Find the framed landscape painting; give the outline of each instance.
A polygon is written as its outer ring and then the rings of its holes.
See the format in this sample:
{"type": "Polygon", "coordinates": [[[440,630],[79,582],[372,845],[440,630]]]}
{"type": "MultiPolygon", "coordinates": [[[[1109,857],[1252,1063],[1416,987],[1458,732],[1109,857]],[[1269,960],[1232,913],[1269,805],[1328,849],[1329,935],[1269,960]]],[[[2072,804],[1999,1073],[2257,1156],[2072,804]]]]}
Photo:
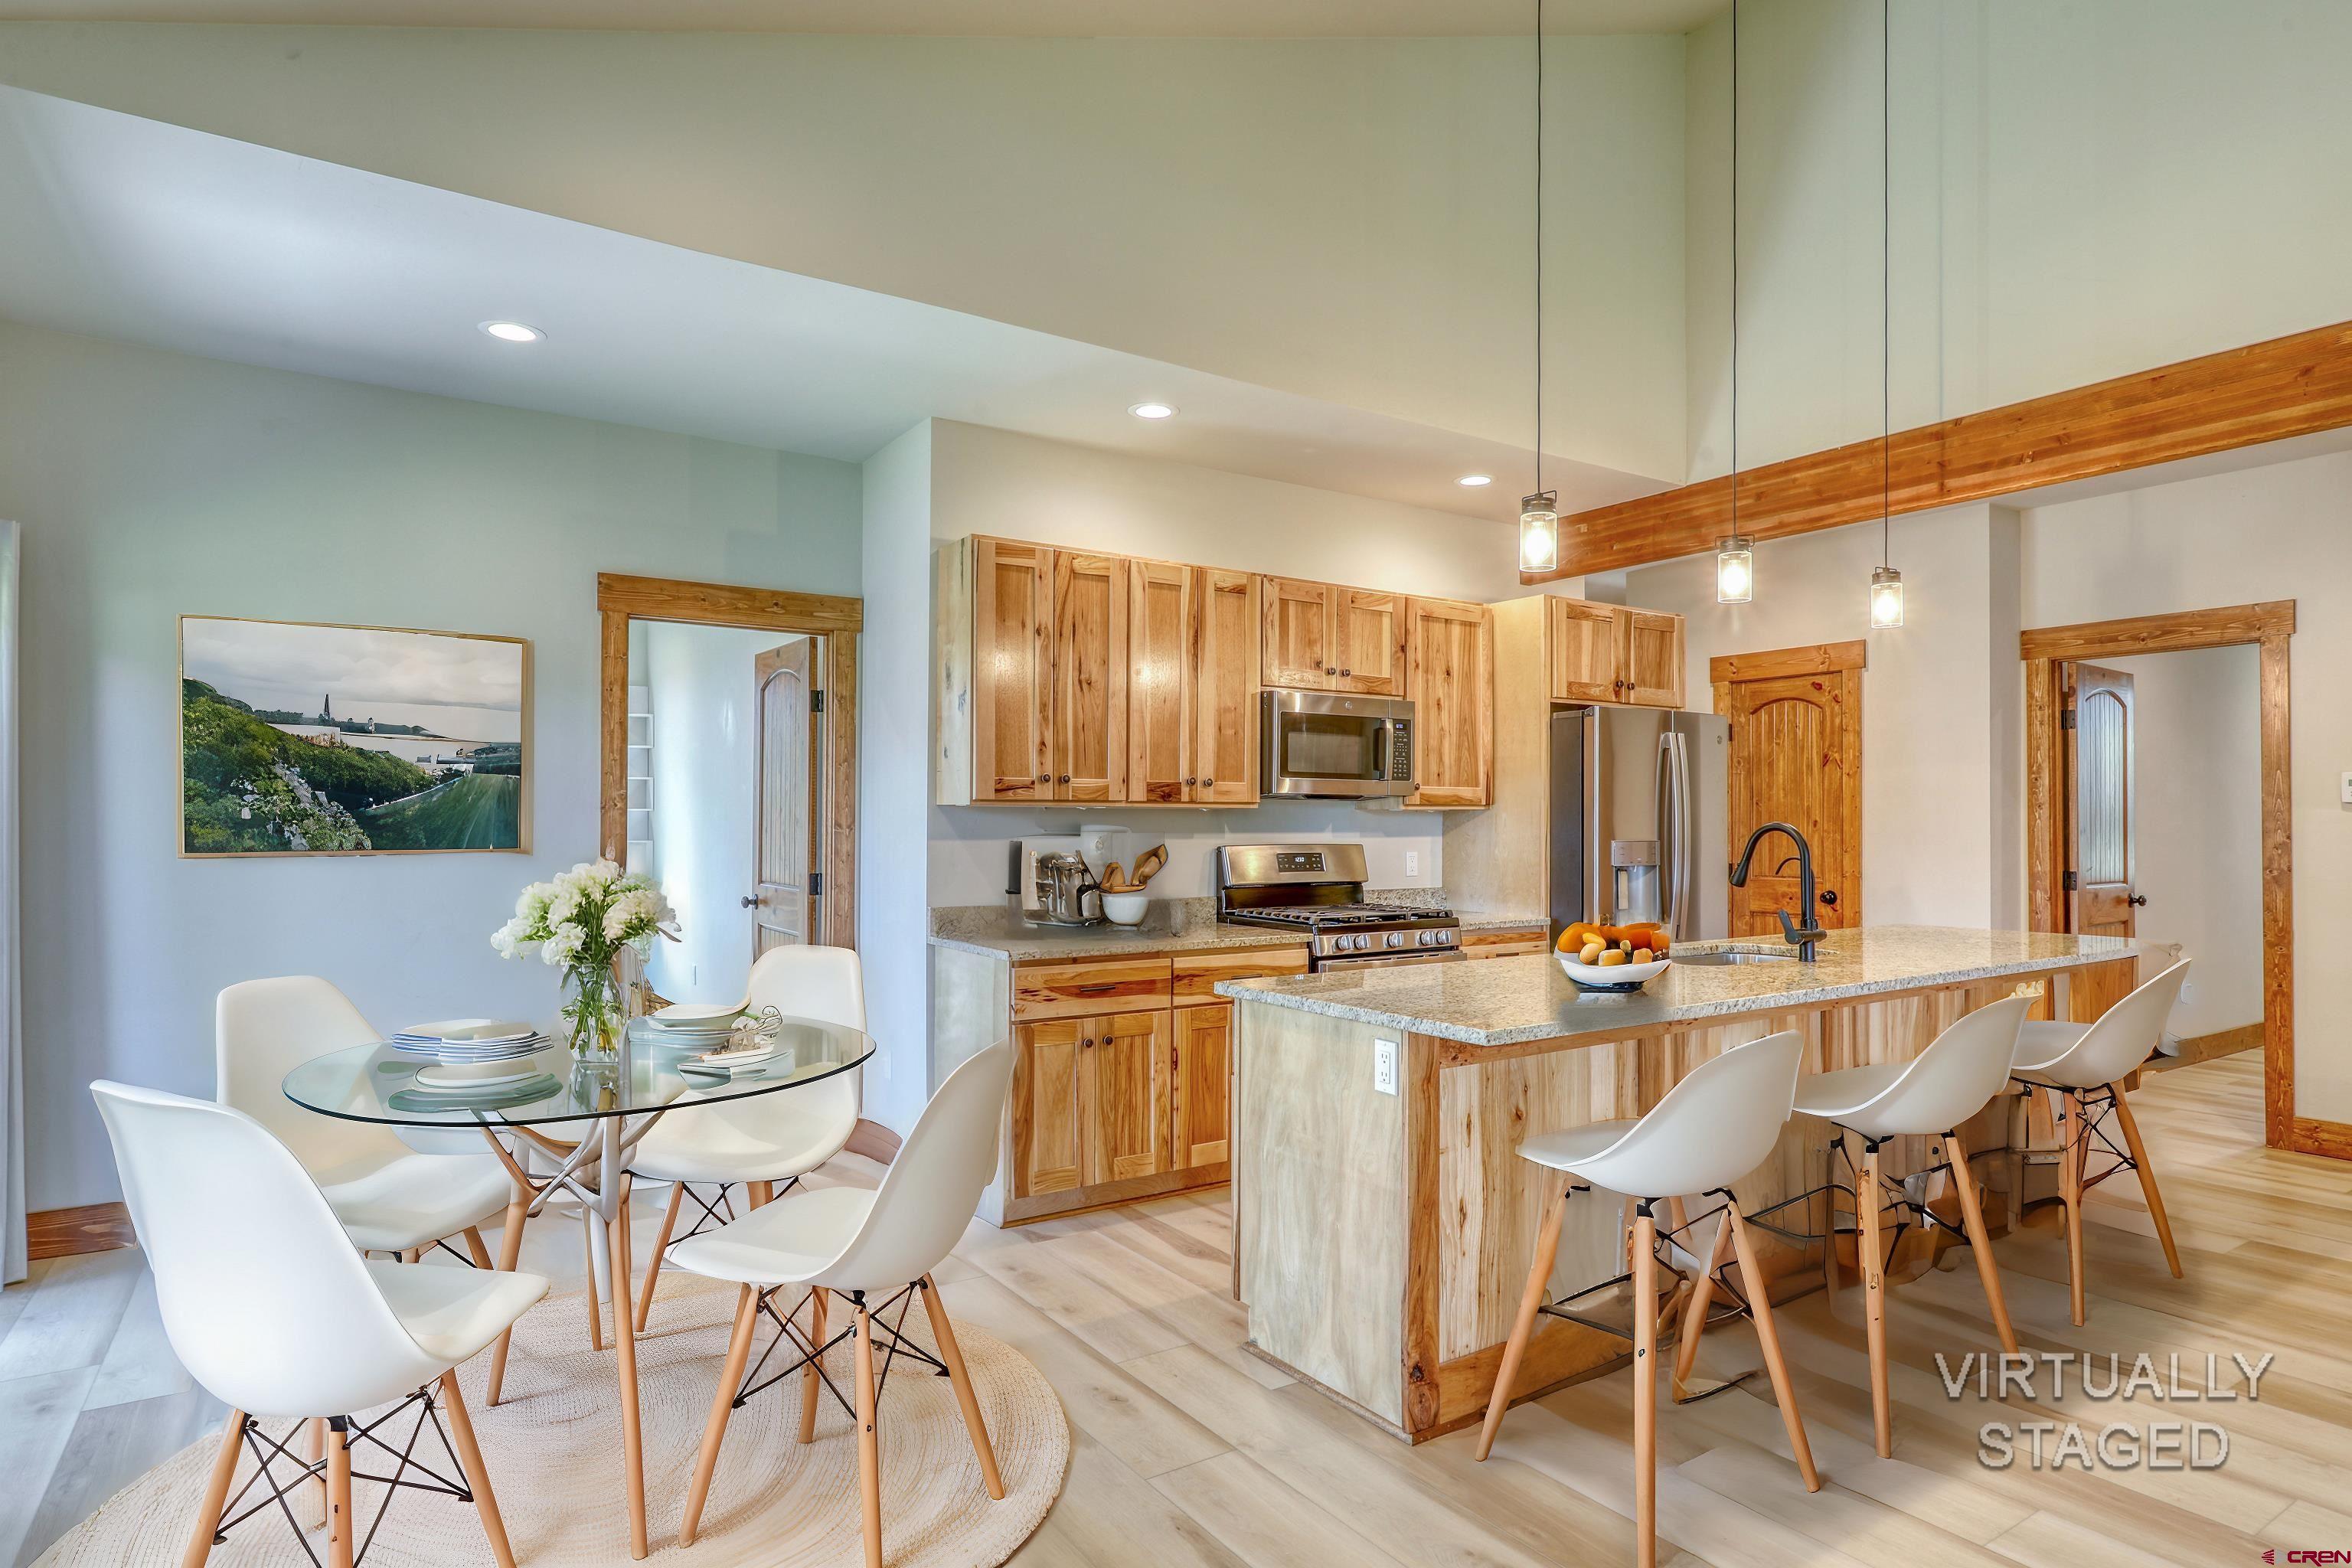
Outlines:
{"type": "Polygon", "coordinates": [[[205,857],[526,850],[529,824],[530,644],[520,638],[389,628],[184,616],[180,620],[181,854],[205,857]]]}

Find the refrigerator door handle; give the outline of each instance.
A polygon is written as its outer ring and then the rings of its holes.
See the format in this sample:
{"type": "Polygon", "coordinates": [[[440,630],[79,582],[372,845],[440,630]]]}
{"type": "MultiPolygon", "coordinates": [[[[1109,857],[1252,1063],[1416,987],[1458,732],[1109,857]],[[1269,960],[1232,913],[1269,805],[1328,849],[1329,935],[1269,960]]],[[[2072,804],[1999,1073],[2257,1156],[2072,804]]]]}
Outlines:
{"type": "Polygon", "coordinates": [[[1661,868],[1661,918],[1672,941],[1685,940],[1685,912],[1690,896],[1692,821],[1686,737],[1670,729],[1660,736],[1659,775],[1657,796],[1663,865],[1661,868]]]}

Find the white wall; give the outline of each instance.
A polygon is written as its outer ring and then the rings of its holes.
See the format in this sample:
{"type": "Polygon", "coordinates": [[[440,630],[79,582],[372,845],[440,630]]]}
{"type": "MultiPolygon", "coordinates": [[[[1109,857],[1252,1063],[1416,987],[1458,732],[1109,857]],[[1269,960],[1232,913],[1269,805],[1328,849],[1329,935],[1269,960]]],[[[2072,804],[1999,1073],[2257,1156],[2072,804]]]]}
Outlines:
{"type": "MultiPolygon", "coordinates": [[[[2341,61],[2352,57],[2352,8],[2334,0],[1897,0],[1893,8],[1893,421],[1900,428],[2352,318],[2352,98],[2341,91],[2341,61]]],[[[1872,436],[1881,428],[1882,68],[1878,0],[1753,0],[1740,7],[1740,459],[1749,465],[1872,436]]],[[[1690,36],[1685,94],[1688,390],[1692,477],[1723,473],[1727,466],[1729,18],[1724,16],[1690,36]]]]}
{"type": "Polygon", "coordinates": [[[2167,1026],[2179,1037],[2192,1037],[2263,1021],[2259,656],[2252,645],[2095,661],[2133,678],[2135,721],[2135,889],[2149,902],[2137,911],[2137,934],[2152,942],[2179,944],[2193,963],[2192,981],[2167,1026]]]}
{"type": "MultiPolygon", "coordinates": [[[[941,542],[979,533],[1477,601],[1516,596],[1516,530],[1386,503],[1175,464],[1152,462],[953,422],[935,421],[932,427],[931,535],[941,542]]],[[[1165,840],[1171,863],[1153,886],[1165,897],[1199,896],[1211,891],[1210,852],[1222,841],[1284,838],[1363,840],[1376,886],[1435,886],[1442,879],[1442,823],[1435,814],[1373,809],[1339,803],[1279,802],[1247,809],[948,807],[930,812],[930,893],[937,906],[996,901],[1006,893],[1007,844],[1013,837],[1075,832],[1081,824],[1111,823],[1129,829],[1143,847],[1165,840]]]]}
{"type": "MultiPolygon", "coordinates": [[[[0,26],[0,80],[732,258],[925,301],[1276,388],[1523,446],[1531,436],[1534,143],[1531,47],[1528,38],[948,38],[470,29],[20,24],[0,26]]],[[[1680,37],[1556,37],[1549,47],[1548,449],[1666,480],[1683,468],[1682,40],[1680,37]]]]}
{"type": "Polygon", "coordinates": [[[106,1201],[117,1192],[112,1164],[85,1085],[100,1075],[201,1095],[213,1090],[213,996],[224,984],[263,973],[321,973],[343,987],[378,1025],[486,1011],[551,1020],[557,999],[551,971],[498,960],[486,941],[522,884],[593,855],[597,834],[597,628],[593,584],[598,569],[857,593],[858,470],[849,465],[178,356],[0,323],[0,512],[25,525],[23,942],[31,1207],[106,1201]],[[175,859],[176,616],[184,612],[431,627],[525,636],[534,643],[531,853],[218,861],[175,859]]]}
{"type": "Polygon", "coordinates": [[[2012,782],[2016,745],[2002,739],[2021,730],[2021,679],[2014,635],[2018,519],[2002,509],[1975,507],[1895,520],[1891,555],[1906,580],[1906,626],[1882,633],[1868,630],[1866,592],[1871,571],[1882,559],[1876,525],[1825,531],[1758,546],[1755,602],[1739,607],[1716,605],[1711,554],[1627,573],[1626,603],[1685,614],[1689,633],[1685,681],[1694,707],[1709,707],[1710,660],[1718,656],[1866,637],[1863,727],[1863,903],[1865,922],[2014,926],[2021,922],[2019,813],[2012,782]]]}
{"type": "Polygon", "coordinates": [[[753,664],[757,655],[803,639],[756,628],[656,622],[646,625],[644,664],[632,666],[632,682],[650,688],[653,872],[678,916],[680,940],[656,942],[647,975],[658,992],[672,1000],[730,1004],[745,995],[755,938],[756,914],[740,902],[757,880],[758,690],[753,664]]]}
{"type": "Polygon", "coordinates": [[[2023,510],[2024,625],[2041,626],[2287,598],[2297,603],[2298,629],[2291,642],[2292,789],[2294,834],[2297,1114],[2352,1122],[2352,1051],[2344,1041],[2344,1023],[2352,1016],[2352,971],[2339,958],[2352,940],[2352,808],[2338,804],[2338,776],[2352,765],[2352,712],[2341,697],[2341,671],[2352,666],[2352,454],[2335,454],[2023,510]]]}

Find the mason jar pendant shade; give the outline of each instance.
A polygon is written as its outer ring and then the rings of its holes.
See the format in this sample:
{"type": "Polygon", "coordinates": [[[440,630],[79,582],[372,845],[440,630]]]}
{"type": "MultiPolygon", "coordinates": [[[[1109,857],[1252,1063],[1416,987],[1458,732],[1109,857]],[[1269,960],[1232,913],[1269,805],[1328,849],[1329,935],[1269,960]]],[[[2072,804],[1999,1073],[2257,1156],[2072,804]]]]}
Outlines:
{"type": "Polygon", "coordinates": [[[1716,599],[1718,604],[1733,605],[1752,603],[1754,589],[1752,540],[1734,533],[1719,543],[1716,557],[1716,599]]]}
{"type": "Polygon", "coordinates": [[[1519,537],[1519,568],[1525,572],[1549,571],[1558,563],[1558,509],[1555,492],[1546,491],[1523,497],[1519,537]]]}
{"type": "Polygon", "coordinates": [[[1904,593],[1901,574],[1895,569],[1885,565],[1873,571],[1869,591],[1870,626],[1874,629],[1899,628],[1905,625],[1904,593]]]}

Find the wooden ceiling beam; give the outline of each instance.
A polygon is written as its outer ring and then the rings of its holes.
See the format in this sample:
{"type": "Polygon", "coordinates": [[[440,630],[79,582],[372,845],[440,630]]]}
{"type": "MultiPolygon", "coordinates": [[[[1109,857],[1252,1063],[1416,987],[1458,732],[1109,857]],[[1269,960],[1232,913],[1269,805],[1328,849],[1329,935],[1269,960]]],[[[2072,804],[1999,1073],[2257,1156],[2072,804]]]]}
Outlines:
{"type": "MultiPolygon", "coordinates": [[[[1899,432],[1890,438],[1883,479],[1881,440],[1874,438],[1742,471],[1738,477],[1739,531],[1760,541],[1876,520],[1884,500],[1896,515],[1986,500],[2042,487],[2352,426],[2352,322],[2344,322],[1899,432]]],[[[1729,531],[1732,479],[1728,476],[1561,518],[1558,568],[1520,576],[1527,584],[1703,553],[1729,531]]]]}

